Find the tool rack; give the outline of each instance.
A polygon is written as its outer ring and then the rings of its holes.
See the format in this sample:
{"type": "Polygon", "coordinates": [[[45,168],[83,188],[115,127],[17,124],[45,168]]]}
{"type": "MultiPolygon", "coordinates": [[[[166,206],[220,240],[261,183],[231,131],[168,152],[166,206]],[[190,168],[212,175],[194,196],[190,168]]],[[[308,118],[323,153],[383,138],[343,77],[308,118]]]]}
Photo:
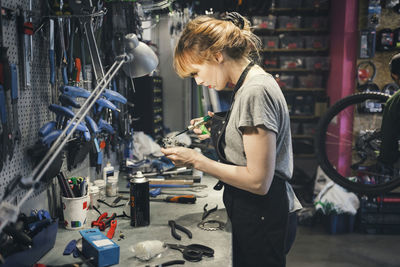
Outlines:
{"type": "MultiPolygon", "coordinates": [[[[18,46],[18,42],[17,17],[5,18],[3,17],[3,45],[8,47],[8,56],[9,62],[17,65],[18,79],[18,91],[19,95],[18,106],[18,111],[21,134],[21,142],[14,145],[14,151],[12,159],[4,163],[2,171],[0,173],[0,196],[2,196],[7,185],[18,175],[25,177],[35,168],[33,163],[27,154],[27,149],[33,145],[38,139],[38,129],[45,123],[54,119],[52,112],[49,111],[48,107],[52,102],[52,90],[49,81],[50,77],[49,54],[49,29],[47,25],[33,35],[33,52],[31,72],[31,82],[32,86],[29,88],[24,88],[22,68],[21,50],[18,46]]],[[[64,158],[62,170],[67,176],[78,174],[82,175],[90,175],[89,166],[89,156],[75,169],[68,173],[65,156],[64,158]]],[[[8,9],[17,11],[19,7],[24,10],[28,10],[30,0],[1,0],[1,7],[8,9]]],[[[32,0],[32,19],[36,27],[45,14],[40,13],[44,10],[45,1],[36,0],[32,0]]],[[[8,119],[12,124],[11,102],[8,91],[6,92],[6,103],[8,119]]],[[[46,186],[41,185],[32,196],[32,198],[37,197],[46,190],[46,186]]],[[[25,190],[20,190],[16,192],[15,196],[18,202],[24,196],[25,190]]],[[[87,75],[87,80],[91,80],[91,67],[86,64],[85,68],[87,75]]],[[[56,76],[61,81],[61,73],[57,73],[56,76]]],[[[29,210],[31,204],[26,203],[26,209],[29,210]]],[[[28,203],[33,203],[38,204],[34,201],[28,203]]],[[[39,201],[43,202],[42,197],[39,201]]]]}

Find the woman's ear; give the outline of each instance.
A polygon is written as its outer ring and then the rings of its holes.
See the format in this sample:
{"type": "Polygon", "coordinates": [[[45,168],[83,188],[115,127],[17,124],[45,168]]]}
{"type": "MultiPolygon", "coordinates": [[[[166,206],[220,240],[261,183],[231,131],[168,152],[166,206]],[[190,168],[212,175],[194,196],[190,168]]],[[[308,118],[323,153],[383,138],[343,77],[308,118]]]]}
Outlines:
{"type": "Polygon", "coordinates": [[[218,64],[219,62],[219,64],[223,63],[224,59],[223,54],[221,52],[217,52],[215,56],[215,58],[218,64]]]}

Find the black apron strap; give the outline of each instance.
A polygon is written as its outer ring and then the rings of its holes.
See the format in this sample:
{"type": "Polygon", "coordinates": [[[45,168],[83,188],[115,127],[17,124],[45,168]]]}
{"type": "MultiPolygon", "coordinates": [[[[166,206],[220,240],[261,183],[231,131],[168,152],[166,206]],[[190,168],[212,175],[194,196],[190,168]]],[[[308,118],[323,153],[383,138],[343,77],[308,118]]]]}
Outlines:
{"type": "MultiPolygon", "coordinates": [[[[251,61],[245,68],[240,76],[238,81],[235,86],[233,92],[231,99],[231,103],[229,111],[225,114],[225,118],[221,120],[221,117],[217,116],[212,119],[212,124],[211,128],[212,138],[216,152],[220,161],[221,162],[227,164],[236,165],[226,159],[226,156],[223,150],[225,139],[225,135],[226,127],[228,123],[231,113],[232,108],[235,100],[235,96],[237,92],[243,84],[244,81],[249,71],[255,63],[251,61]]],[[[224,184],[223,182],[219,181],[214,187],[215,190],[221,190],[224,184]]]]}

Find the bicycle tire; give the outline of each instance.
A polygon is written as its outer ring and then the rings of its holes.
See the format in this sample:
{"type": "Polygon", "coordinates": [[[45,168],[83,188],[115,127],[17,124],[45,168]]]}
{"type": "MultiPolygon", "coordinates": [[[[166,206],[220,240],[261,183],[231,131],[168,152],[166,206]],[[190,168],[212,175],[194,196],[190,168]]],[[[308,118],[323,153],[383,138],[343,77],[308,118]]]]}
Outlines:
{"type": "MultiPolygon", "coordinates": [[[[328,131],[329,126],[341,112],[352,106],[356,107],[366,101],[378,101],[381,103],[385,103],[390,96],[382,93],[367,92],[351,95],[340,100],[330,107],[320,120],[317,127],[315,140],[316,148],[315,150],[318,162],[321,168],[326,174],[332,180],[350,191],[358,193],[363,193],[369,195],[375,195],[387,192],[400,185],[400,179],[399,177],[383,183],[377,184],[365,184],[352,181],[347,177],[343,176],[335,167],[329,159],[329,156],[326,147],[329,143],[327,143],[327,135],[332,136],[328,131]]],[[[353,151],[354,133],[350,144],[351,144],[353,151]]],[[[351,156],[353,156],[353,152],[351,156]]]]}

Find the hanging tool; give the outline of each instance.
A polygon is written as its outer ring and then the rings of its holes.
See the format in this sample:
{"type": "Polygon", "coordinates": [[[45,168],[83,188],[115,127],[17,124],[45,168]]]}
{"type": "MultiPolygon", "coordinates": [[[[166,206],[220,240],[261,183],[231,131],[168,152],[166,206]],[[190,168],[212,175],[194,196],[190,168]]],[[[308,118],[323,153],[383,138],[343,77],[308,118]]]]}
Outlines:
{"type": "Polygon", "coordinates": [[[178,224],[173,220],[169,220],[168,223],[168,224],[171,228],[171,234],[175,239],[180,240],[181,240],[181,236],[176,232],[176,228],[177,229],[185,233],[190,239],[192,238],[192,234],[191,231],[184,227],[178,224]]]}
{"type": "Polygon", "coordinates": [[[82,66],[80,58],[75,58],[75,63],[76,75],[74,81],[76,85],[80,85],[81,84],[80,79],[80,74],[82,70],[82,66]]]}
{"type": "Polygon", "coordinates": [[[13,131],[12,129],[13,140],[14,144],[20,142],[21,140],[21,133],[19,125],[18,108],[18,85],[17,68],[15,64],[11,64],[10,66],[11,72],[11,98],[13,117],[13,131]]]}
{"type": "MultiPolygon", "coordinates": [[[[10,65],[7,54],[8,48],[4,45],[3,26],[3,14],[0,14],[0,77],[0,113],[2,125],[2,136],[1,143],[2,149],[0,153],[1,154],[0,159],[0,172],[3,166],[3,162],[7,162],[7,155],[9,155],[12,159],[13,147],[13,138],[8,123],[6,101],[6,96],[5,91],[11,91],[11,70],[10,65]]],[[[3,10],[0,1],[0,8],[3,10]]]]}
{"type": "MultiPolygon", "coordinates": [[[[61,68],[62,78],[64,85],[68,85],[67,66],[67,52],[66,50],[64,36],[65,38],[64,31],[64,22],[63,18],[58,18],[58,28],[60,39],[59,37],[61,52],[61,68]]],[[[63,10],[64,6],[64,5],[63,1],[60,1],[59,6],[59,10],[54,13],[59,16],[60,16],[64,14],[63,10]]]]}
{"type": "Polygon", "coordinates": [[[9,127],[7,116],[6,107],[6,102],[5,93],[3,88],[4,87],[0,85],[0,112],[3,132],[2,133],[2,146],[3,144],[2,154],[3,162],[6,162],[7,158],[8,154],[10,161],[13,155],[13,139],[11,131],[9,127]]]}
{"type": "Polygon", "coordinates": [[[77,98],[75,97],[87,98],[90,96],[90,92],[89,91],[85,89],[80,87],[74,86],[62,85],[64,86],[60,86],[59,89],[62,93],[72,97],[77,98]]]}
{"type": "Polygon", "coordinates": [[[40,139],[47,135],[56,128],[57,122],[53,121],[51,121],[45,124],[40,128],[38,134],[40,139]]]}
{"type": "Polygon", "coordinates": [[[176,137],[188,131],[194,130],[193,129],[201,126],[202,125],[203,125],[211,119],[211,116],[207,115],[208,116],[205,116],[200,120],[196,122],[192,125],[188,126],[187,129],[184,130],[175,135],[174,137],[176,137]]]}
{"type": "Polygon", "coordinates": [[[52,99],[52,103],[56,103],[56,95],[57,93],[55,89],[55,59],[54,40],[54,19],[49,19],[49,57],[50,75],[50,79],[49,81],[52,88],[51,87],[52,96],[51,94],[52,99]]]}
{"type": "Polygon", "coordinates": [[[71,32],[69,36],[68,58],[68,76],[72,82],[74,79],[73,75],[74,67],[74,54],[73,56],[74,49],[74,45],[75,33],[77,28],[75,24],[75,19],[72,17],[70,21],[70,28],[71,32]]]}
{"type": "Polygon", "coordinates": [[[23,73],[24,89],[31,88],[31,72],[33,57],[33,39],[32,41],[33,29],[32,19],[30,15],[32,8],[32,0],[29,0],[29,10],[25,10],[21,7],[19,9],[20,15],[19,13],[18,26],[22,41],[21,42],[22,46],[23,60],[23,73]]]}
{"type": "Polygon", "coordinates": [[[68,107],[70,110],[73,106],[73,108],[80,108],[81,106],[74,98],[69,96],[65,94],[61,94],[58,99],[62,106],[68,107]]]}

